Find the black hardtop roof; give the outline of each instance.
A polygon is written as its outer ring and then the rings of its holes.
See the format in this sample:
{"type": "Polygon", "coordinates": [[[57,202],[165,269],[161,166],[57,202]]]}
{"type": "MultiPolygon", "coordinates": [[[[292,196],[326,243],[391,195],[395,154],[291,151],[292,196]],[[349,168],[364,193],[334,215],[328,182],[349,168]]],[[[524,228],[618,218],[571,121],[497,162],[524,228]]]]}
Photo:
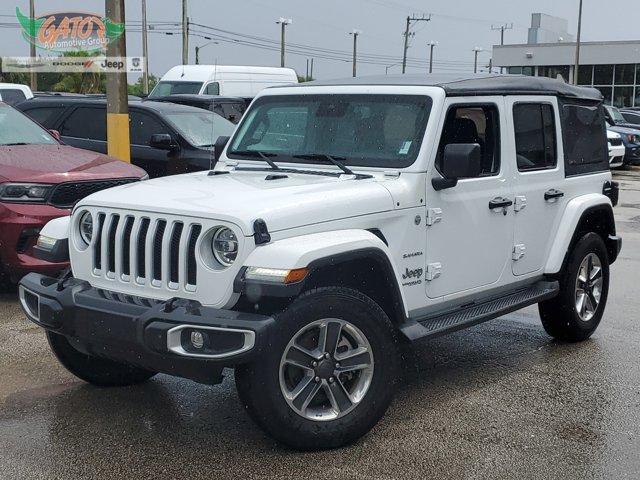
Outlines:
{"type": "Polygon", "coordinates": [[[310,86],[347,86],[351,85],[374,86],[430,86],[439,87],[445,90],[447,96],[524,95],[548,95],[580,99],[598,102],[603,100],[602,94],[597,90],[593,88],[573,86],[561,80],[542,77],[535,77],[520,75],[496,75],[484,74],[463,76],[434,74],[432,75],[391,75],[369,76],[322,81],[314,81],[299,84],[299,87],[310,86]]]}
{"type": "MultiPolygon", "coordinates": [[[[93,98],[85,96],[46,96],[44,97],[37,97],[21,102],[20,107],[27,109],[33,105],[60,106],[64,107],[76,105],[89,105],[102,106],[106,105],[106,98],[93,98]]],[[[187,113],[191,112],[202,113],[202,109],[182,104],[166,102],[157,102],[150,100],[143,101],[129,99],[129,107],[151,110],[155,111],[159,113],[168,112],[180,113],[181,112],[187,113]]]]}

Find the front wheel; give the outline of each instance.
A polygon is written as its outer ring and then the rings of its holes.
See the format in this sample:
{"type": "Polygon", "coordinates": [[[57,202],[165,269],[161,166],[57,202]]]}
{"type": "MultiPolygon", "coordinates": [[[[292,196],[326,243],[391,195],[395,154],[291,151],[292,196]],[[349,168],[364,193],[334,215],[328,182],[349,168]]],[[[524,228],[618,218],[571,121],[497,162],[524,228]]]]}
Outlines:
{"type": "Polygon", "coordinates": [[[588,233],[577,242],[570,254],[564,271],[560,279],[560,291],[557,297],[539,304],[539,309],[543,326],[548,334],[559,340],[573,342],[583,341],[590,337],[599,325],[603,315],[608,295],[609,281],[609,264],[607,251],[603,240],[598,234],[588,233]]]}
{"type": "Polygon", "coordinates": [[[252,418],[268,433],[280,442],[299,450],[336,448],[353,442],[368,432],[384,414],[392,399],[398,371],[398,356],[395,329],[382,309],[369,298],[356,291],[343,288],[322,288],[304,294],[275,318],[277,331],[266,355],[255,363],[238,368],[235,375],[239,396],[252,418]]]}

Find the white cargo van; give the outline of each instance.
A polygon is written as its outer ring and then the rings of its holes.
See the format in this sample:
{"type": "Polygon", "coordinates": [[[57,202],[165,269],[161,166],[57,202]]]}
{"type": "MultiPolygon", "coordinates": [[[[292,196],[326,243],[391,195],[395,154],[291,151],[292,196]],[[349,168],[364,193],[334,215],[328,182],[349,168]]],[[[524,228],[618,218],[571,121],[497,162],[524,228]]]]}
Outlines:
{"type": "Polygon", "coordinates": [[[296,73],[293,69],[282,68],[246,66],[180,65],[169,70],[150,94],[148,98],[164,97],[176,94],[198,94],[232,96],[247,98],[252,98],[265,88],[271,86],[296,84],[298,81],[296,73]]]}

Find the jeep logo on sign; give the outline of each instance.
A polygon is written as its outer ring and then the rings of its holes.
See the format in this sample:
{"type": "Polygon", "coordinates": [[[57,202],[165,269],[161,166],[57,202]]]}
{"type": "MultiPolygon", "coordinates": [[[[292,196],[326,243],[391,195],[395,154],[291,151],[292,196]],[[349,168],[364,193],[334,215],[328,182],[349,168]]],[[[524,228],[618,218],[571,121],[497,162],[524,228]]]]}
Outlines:
{"type": "Polygon", "coordinates": [[[124,32],[125,28],[124,24],[115,23],[107,18],[94,14],[73,12],[53,13],[34,18],[30,18],[22,13],[19,8],[16,8],[16,15],[22,28],[23,37],[29,42],[42,49],[54,52],[85,51],[92,52],[105,50],[109,44],[119,38],[124,32]]]}

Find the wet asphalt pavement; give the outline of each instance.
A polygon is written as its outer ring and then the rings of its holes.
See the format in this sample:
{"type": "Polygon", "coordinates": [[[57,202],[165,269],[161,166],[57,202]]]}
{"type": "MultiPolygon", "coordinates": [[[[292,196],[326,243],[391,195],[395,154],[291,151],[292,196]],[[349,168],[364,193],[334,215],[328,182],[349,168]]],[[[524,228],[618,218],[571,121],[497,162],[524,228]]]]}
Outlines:
{"type": "Polygon", "coordinates": [[[622,256],[612,268],[610,296],[603,323],[590,341],[576,345],[557,343],[545,335],[534,307],[453,335],[418,345],[407,361],[406,378],[386,416],[371,433],[352,447],[334,451],[302,454],[283,449],[255,427],[240,406],[231,374],[221,385],[212,387],[161,375],[141,387],[102,390],[81,383],[61,368],[50,354],[42,332],[24,319],[13,294],[0,298],[0,479],[113,479],[276,478],[333,479],[450,478],[454,479],[503,478],[640,479],[640,178],[627,173],[616,178],[622,183],[621,200],[616,212],[618,229],[624,239],[622,256]]]}

